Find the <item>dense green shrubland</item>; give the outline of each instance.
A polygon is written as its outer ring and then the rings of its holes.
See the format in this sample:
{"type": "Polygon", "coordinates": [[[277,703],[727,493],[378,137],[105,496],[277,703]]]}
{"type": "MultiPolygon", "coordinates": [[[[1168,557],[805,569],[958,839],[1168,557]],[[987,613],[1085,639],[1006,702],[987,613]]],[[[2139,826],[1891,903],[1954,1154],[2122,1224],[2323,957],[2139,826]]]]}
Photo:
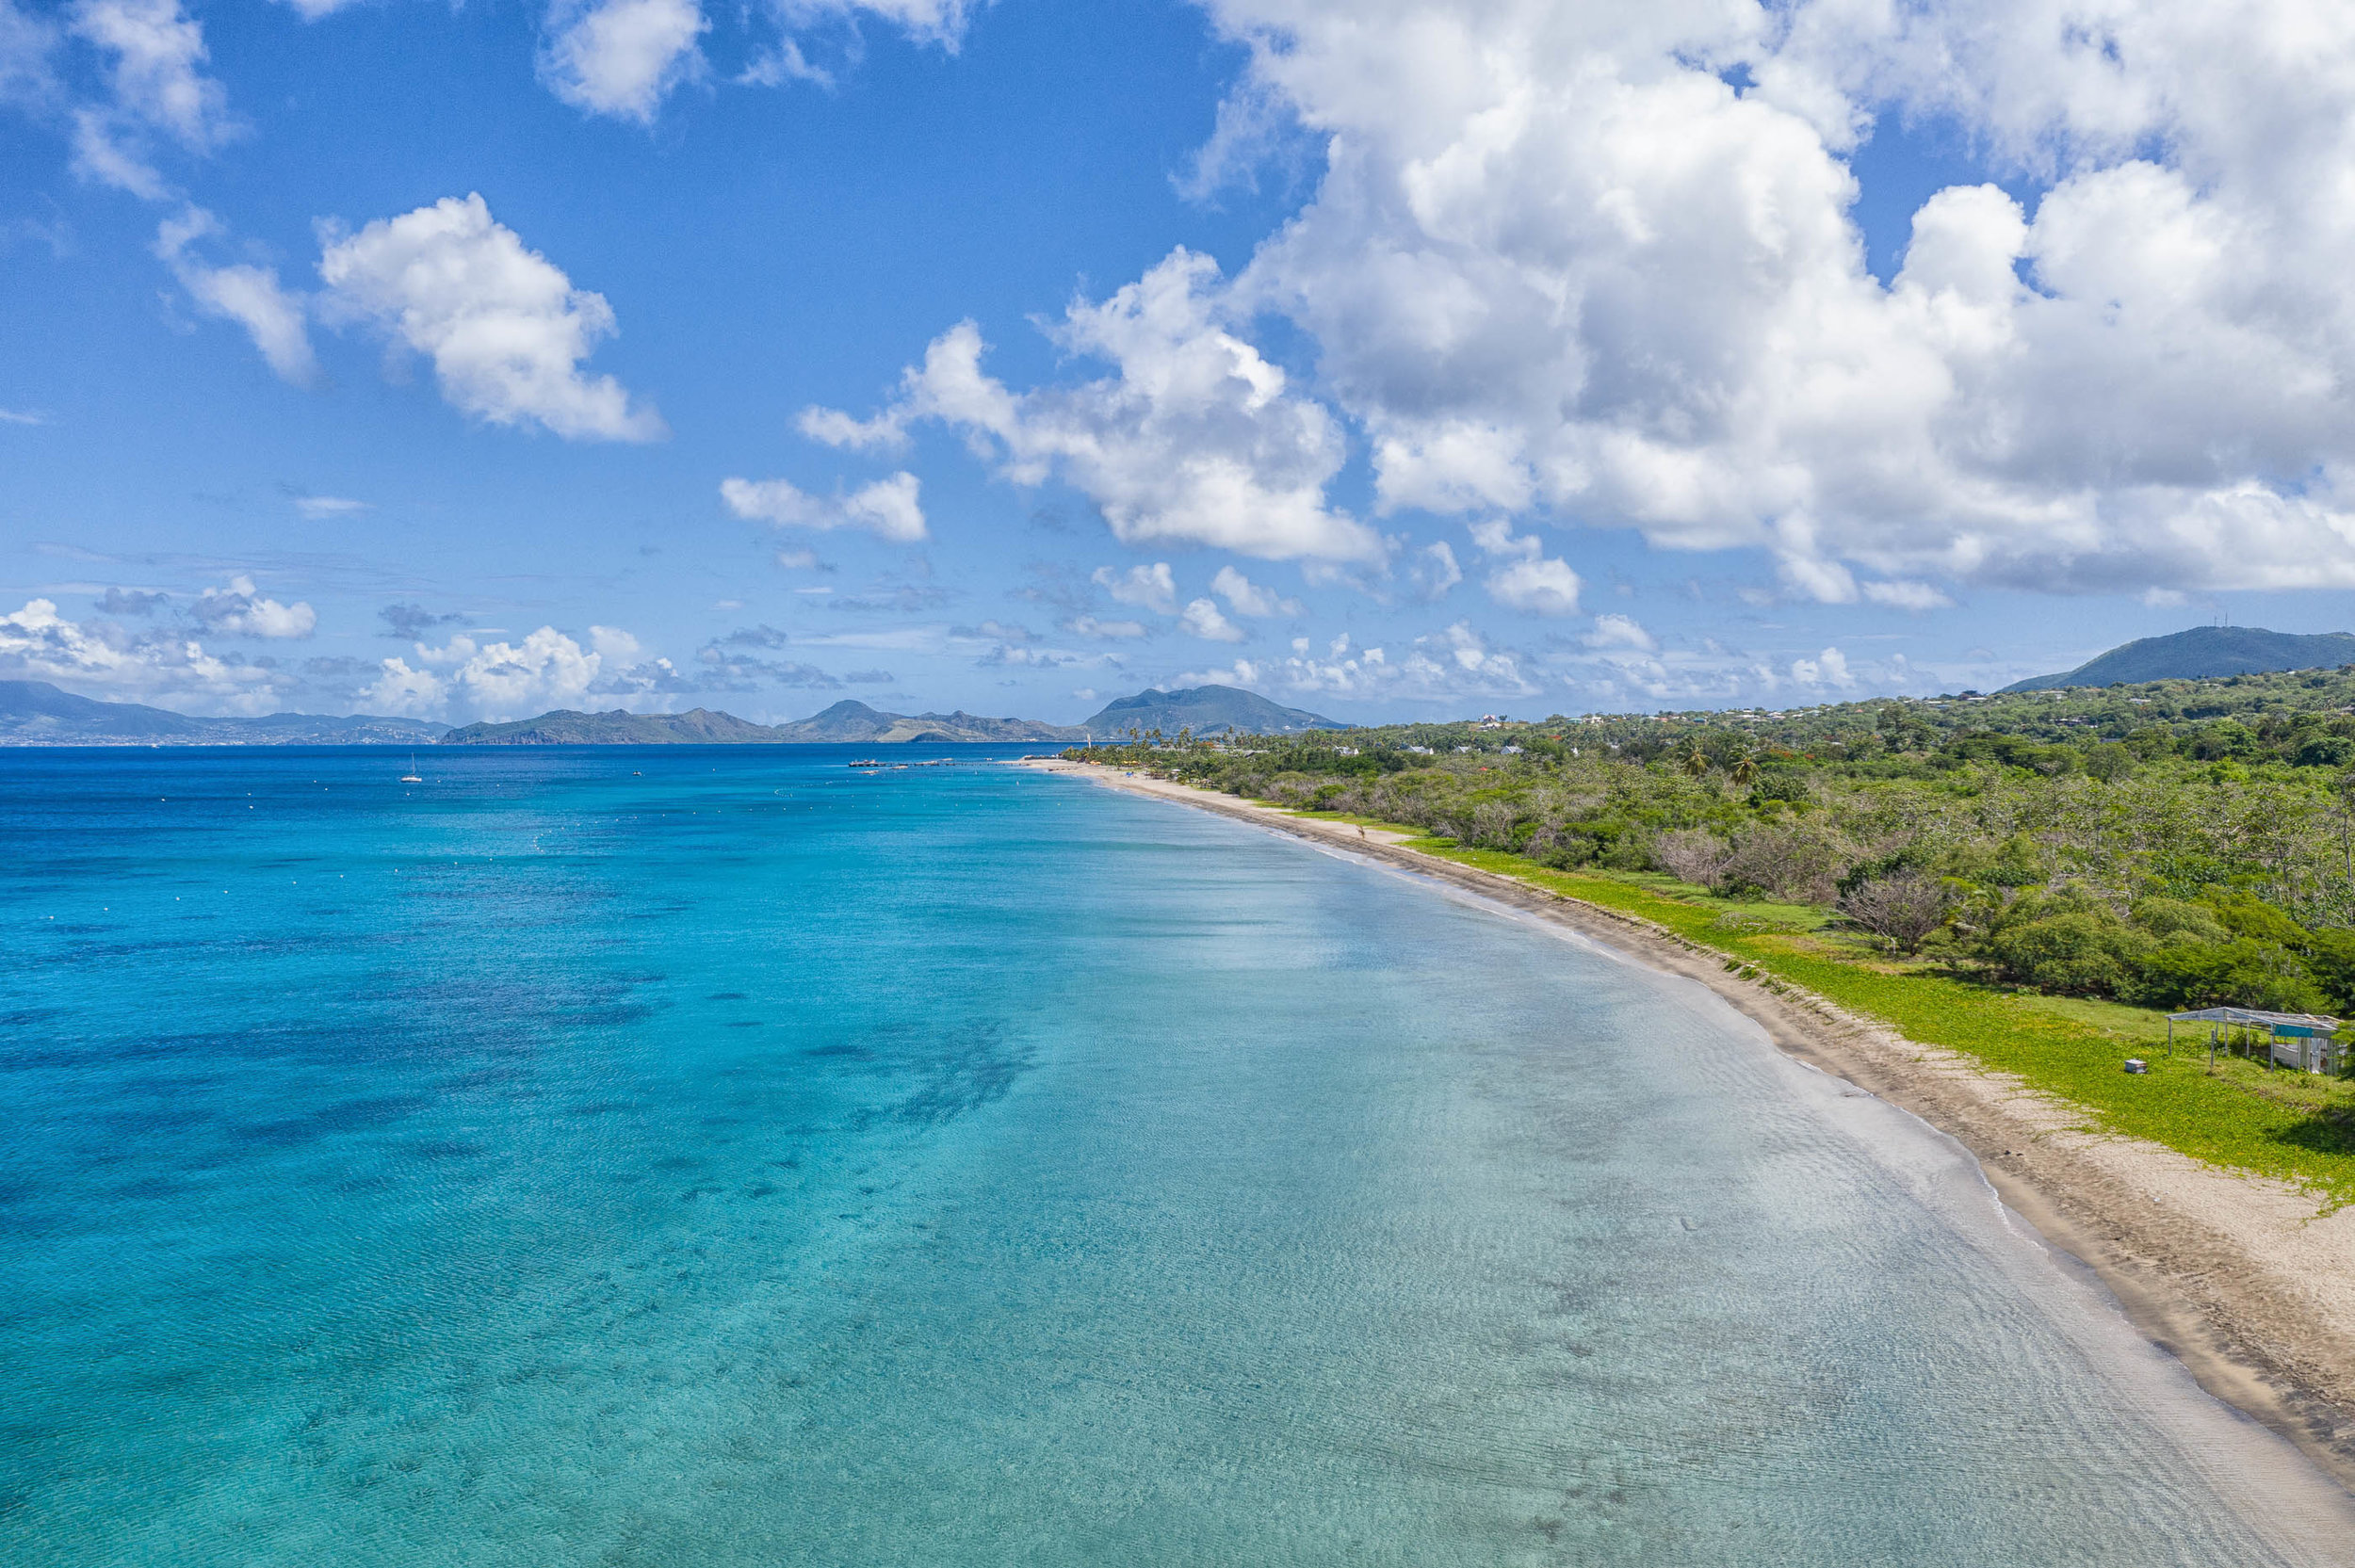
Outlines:
{"type": "Polygon", "coordinates": [[[1140,736],[1123,760],[1241,795],[1412,826],[1467,848],[1504,852],[1556,869],[1665,873],[1713,893],[1817,906],[1892,955],[1925,954],[1956,972],[2035,989],[2173,1009],[2225,1003],[2292,1010],[2355,1011],[2355,667],[2341,671],[2001,696],[1856,703],[1796,712],[1601,716],[1495,725],[1425,724],[1232,742],[1140,736]]]}

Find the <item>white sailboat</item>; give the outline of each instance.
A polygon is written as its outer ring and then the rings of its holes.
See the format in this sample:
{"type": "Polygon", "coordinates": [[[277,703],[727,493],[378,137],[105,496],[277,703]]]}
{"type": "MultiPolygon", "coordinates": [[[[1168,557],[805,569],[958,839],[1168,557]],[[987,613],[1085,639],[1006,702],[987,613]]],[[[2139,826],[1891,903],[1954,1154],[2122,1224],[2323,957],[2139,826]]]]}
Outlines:
{"type": "Polygon", "coordinates": [[[410,763],[410,771],[400,778],[399,782],[406,784],[420,784],[425,782],[415,769],[414,756],[413,752],[410,763]]]}

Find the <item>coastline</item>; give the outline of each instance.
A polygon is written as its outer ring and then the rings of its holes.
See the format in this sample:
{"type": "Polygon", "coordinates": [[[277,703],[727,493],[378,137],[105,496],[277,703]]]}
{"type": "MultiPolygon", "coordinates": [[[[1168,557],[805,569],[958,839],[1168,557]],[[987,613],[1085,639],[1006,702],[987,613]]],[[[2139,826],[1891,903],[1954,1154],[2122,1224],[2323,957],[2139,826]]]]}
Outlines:
{"type": "Polygon", "coordinates": [[[1778,1050],[1896,1105],[1967,1148],[2004,1204],[2049,1244],[2089,1268],[2139,1332],[2181,1362],[2207,1393],[2284,1437],[2342,1486],[2355,1493],[2355,1204],[2323,1216],[2315,1200],[2280,1182],[2223,1171],[2143,1140],[2084,1130],[2085,1112],[1952,1052],[1925,1046],[1795,987],[1773,990],[1728,972],[1718,956],[1646,921],[1406,848],[1406,835],[1306,817],[1190,785],[1055,758],[1026,758],[1014,765],[1172,801],[1336,848],[1458,886],[1607,945],[1656,971],[1701,983],[1762,1027],[1778,1050]]]}

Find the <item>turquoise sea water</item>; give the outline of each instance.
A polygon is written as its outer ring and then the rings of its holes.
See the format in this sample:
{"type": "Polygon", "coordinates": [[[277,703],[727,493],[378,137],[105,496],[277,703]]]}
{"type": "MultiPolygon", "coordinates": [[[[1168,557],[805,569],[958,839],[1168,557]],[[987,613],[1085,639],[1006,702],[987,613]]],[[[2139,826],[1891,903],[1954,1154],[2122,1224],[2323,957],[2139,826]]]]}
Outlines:
{"type": "Polygon", "coordinates": [[[1791,1063],[1708,994],[1406,878],[1184,809],[988,764],[861,776],[834,750],[433,751],[415,787],[383,752],[0,752],[0,1560],[14,1564],[2191,1564],[2346,1561],[2344,1501],[2275,1440],[2213,1403],[2001,1213],[1960,1152],[1889,1107],[1791,1063]]]}

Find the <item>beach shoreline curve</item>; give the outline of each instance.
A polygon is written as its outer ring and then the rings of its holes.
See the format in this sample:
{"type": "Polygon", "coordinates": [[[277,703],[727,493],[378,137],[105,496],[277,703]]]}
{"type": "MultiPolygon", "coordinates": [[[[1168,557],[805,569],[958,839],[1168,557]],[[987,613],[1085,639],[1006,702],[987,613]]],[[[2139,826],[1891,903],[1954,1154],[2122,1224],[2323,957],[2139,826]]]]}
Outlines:
{"type": "Polygon", "coordinates": [[[2343,1488],[2355,1495],[2355,1204],[2326,1215],[2315,1199],[2278,1181],[2218,1169],[2145,1140],[2087,1130],[2084,1111],[1947,1049],[1924,1045],[1784,980],[1770,987],[1729,971],[1721,955],[1635,916],[1407,848],[1407,835],[1309,817],[1165,779],[1061,758],[1026,757],[1014,765],[1182,804],[1340,849],[1463,889],[1608,946],[1653,971],[1700,983],[1763,1029],[1778,1050],[1904,1109],[1968,1150],[2002,1203],[2046,1243],[2088,1269],[2140,1334],[2183,1364],[2205,1392],[2289,1441],[2343,1488]]]}

